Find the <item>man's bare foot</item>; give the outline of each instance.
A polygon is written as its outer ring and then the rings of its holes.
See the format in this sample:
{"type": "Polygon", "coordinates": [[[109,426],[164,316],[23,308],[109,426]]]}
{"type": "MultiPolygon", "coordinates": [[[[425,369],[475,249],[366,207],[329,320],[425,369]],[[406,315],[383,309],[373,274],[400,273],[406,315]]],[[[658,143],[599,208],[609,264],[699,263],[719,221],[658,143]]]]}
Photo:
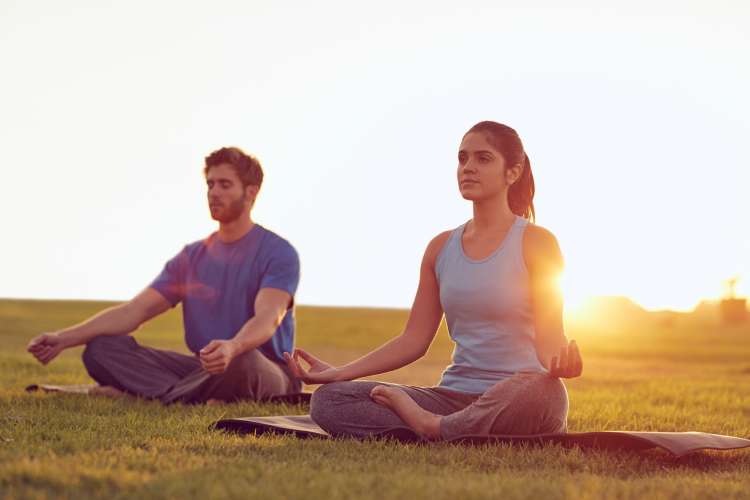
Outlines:
{"type": "Polygon", "coordinates": [[[440,438],[440,428],[441,416],[432,413],[420,407],[406,392],[399,388],[385,385],[379,385],[372,389],[370,395],[375,402],[391,409],[410,427],[420,435],[428,439],[436,439],[440,438]]]}
{"type": "Polygon", "coordinates": [[[205,402],[207,406],[218,406],[226,404],[227,403],[223,400],[219,399],[209,399],[205,402]]]}
{"type": "Polygon", "coordinates": [[[95,386],[90,389],[88,393],[89,395],[110,397],[111,398],[117,398],[126,397],[130,395],[122,391],[111,386],[95,386]]]}

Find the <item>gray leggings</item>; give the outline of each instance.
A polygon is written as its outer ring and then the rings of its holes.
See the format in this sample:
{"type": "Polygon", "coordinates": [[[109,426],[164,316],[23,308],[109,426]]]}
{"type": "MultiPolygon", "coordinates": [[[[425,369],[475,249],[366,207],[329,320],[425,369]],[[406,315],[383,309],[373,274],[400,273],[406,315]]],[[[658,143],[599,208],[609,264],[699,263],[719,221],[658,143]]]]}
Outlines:
{"type": "Polygon", "coordinates": [[[444,416],[441,420],[441,437],[446,440],[469,435],[528,435],[566,432],[567,426],[568,398],[566,389],[561,380],[542,373],[518,373],[510,378],[498,382],[482,394],[462,393],[439,387],[416,387],[369,381],[354,381],[330,383],[320,387],[312,396],[311,407],[311,418],[331,435],[363,438],[378,434],[384,431],[408,427],[393,411],[374,402],[370,397],[370,392],[376,385],[391,385],[403,389],[419,406],[432,413],[444,416]]]}

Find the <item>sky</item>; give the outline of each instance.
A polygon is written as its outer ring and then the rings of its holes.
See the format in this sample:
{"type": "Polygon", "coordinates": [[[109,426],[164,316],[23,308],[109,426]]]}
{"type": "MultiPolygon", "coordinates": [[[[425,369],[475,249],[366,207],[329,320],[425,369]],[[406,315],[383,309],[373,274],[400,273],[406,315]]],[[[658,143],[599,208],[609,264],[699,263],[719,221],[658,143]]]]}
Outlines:
{"type": "Polygon", "coordinates": [[[430,238],[471,218],[471,204],[460,197],[455,178],[457,148],[464,132],[479,120],[494,120],[513,126],[523,139],[536,181],[537,223],[556,234],[567,262],[563,288],[571,306],[593,295],[623,295],[650,309],[688,310],[702,300],[721,297],[723,280],[740,275],[739,294],[750,292],[750,173],[750,97],[750,3],[742,1],[516,2],[186,2],[0,1],[0,126],[2,243],[0,251],[0,297],[92,299],[128,299],[145,287],[183,246],[216,230],[206,205],[202,166],[205,155],[222,146],[236,145],[260,158],[266,177],[252,218],[292,242],[303,262],[297,304],[409,307],[416,289],[420,259],[430,238]]]}

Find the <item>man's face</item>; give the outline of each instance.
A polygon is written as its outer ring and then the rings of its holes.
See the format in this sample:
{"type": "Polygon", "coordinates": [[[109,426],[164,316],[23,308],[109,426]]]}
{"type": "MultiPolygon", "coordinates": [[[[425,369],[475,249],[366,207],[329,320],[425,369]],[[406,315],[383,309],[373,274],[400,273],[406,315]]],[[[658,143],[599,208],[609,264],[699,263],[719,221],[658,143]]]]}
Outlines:
{"type": "Polygon", "coordinates": [[[241,181],[232,166],[228,164],[220,164],[210,168],[206,176],[208,202],[212,218],[222,223],[229,223],[243,216],[247,217],[254,198],[251,185],[247,189],[243,188],[241,181]]]}

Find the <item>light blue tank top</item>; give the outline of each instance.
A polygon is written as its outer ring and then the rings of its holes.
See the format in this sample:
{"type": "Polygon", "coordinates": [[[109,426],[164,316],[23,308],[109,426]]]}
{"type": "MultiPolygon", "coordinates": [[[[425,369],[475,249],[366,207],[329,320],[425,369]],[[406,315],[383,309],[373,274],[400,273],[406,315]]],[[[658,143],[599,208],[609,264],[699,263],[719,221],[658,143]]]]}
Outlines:
{"type": "Polygon", "coordinates": [[[439,386],[452,390],[480,394],[496,383],[520,371],[541,372],[547,371],[538,360],[534,343],[535,334],[530,297],[529,277],[522,251],[523,234],[528,221],[518,216],[500,246],[489,256],[481,260],[474,260],[465,255],[461,242],[466,223],[453,231],[437,258],[435,267],[440,291],[440,299],[446,318],[449,333],[455,345],[451,364],[444,371],[439,386]]]}

